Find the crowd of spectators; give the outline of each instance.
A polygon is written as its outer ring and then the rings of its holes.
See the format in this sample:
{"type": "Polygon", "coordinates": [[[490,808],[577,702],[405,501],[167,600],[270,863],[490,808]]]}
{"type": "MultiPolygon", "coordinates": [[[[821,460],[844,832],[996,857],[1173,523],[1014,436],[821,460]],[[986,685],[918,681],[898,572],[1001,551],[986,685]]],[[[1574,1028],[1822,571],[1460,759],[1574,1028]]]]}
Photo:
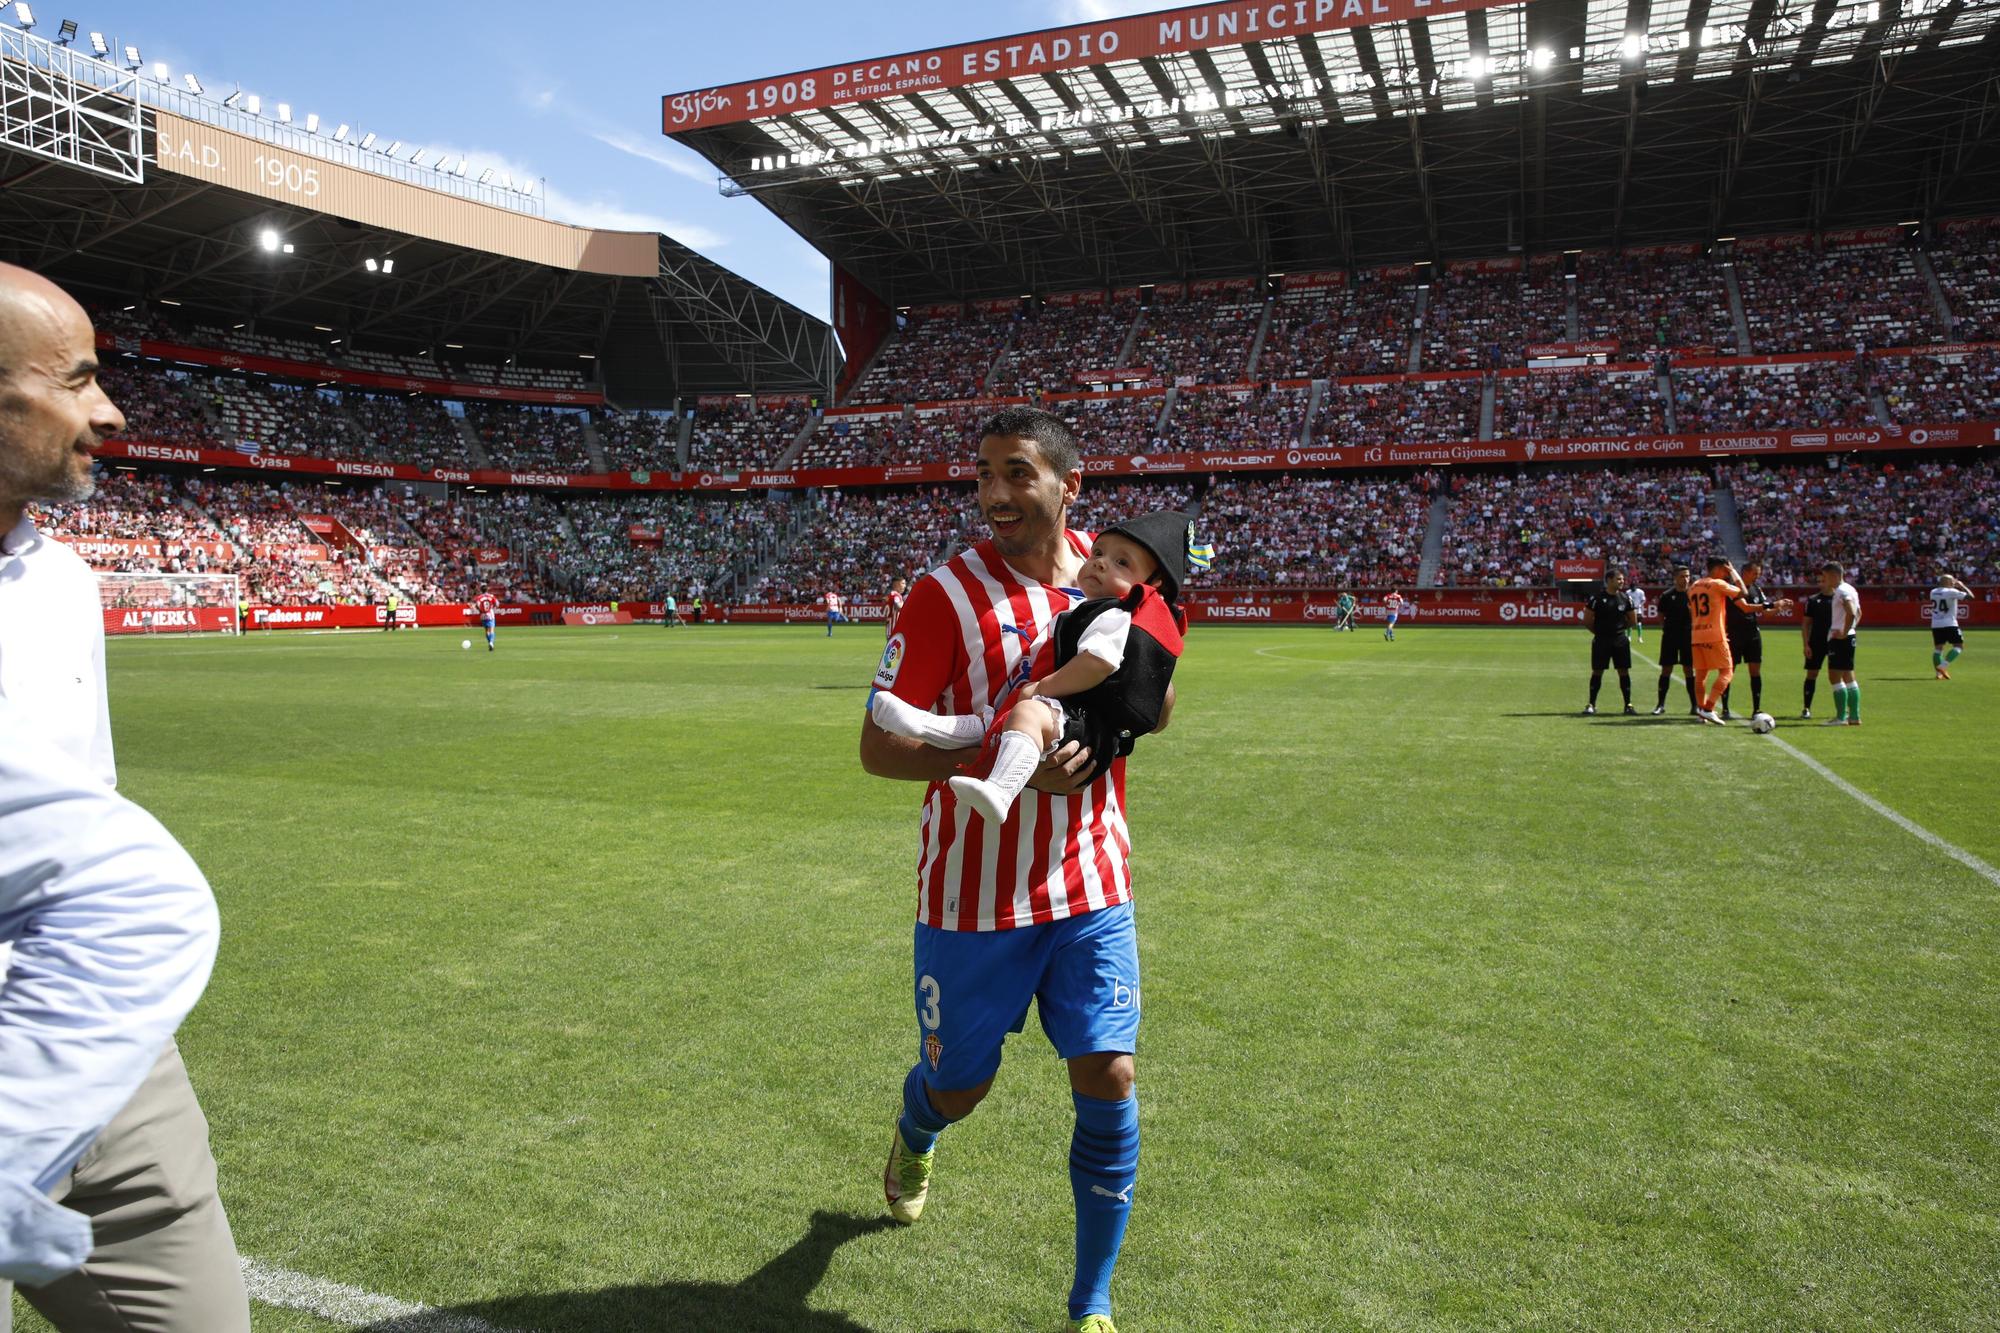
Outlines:
{"type": "MultiPolygon", "coordinates": [[[[1153,512],[1172,509],[1188,510],[1193,498],[1194,484],[1187,479],[1164,480],[1086,481],[1068,512],[1067,525],[1074,530],[1095,535],[1107,527],[1153,512]]],[[[1198,524],[1198,534],[1206,531],[1198,524]]]]}
{"type": "Polygon", "coordinates": [[[1881,391],[1892,421],[1904,424],[2000,419],[2000,353],[1992,348],[1978,348],[1960,355],[1878,359],[1872,378],[1881,391]]]}
{"type": "Polygon", "coordinates": [[[1494,437],[1553,439],[1661,434],[1666,430],[1665,405],[1659,393],[1657,374],[1650,370],[1639,372],[1593,373],[1584,370],[1499,377],[1496,385],[1494,437]]]}
{"type": "Polygon", "coordinates": [[[1080,387],[1079,374],[1118,369],[1118,359],[1138,313],[1138,304],[1129,301],[1097,306],[1045,306],[1020,322],[1008,350],[994,374],[989,392],[995,396],[1036,396],[1050,392],[1066,392],[1080,387]]]}
{"type": "Polygon", "coordinates": [[[1827,466],[1832,460],[1769,466],[1750,464],[1732,468],[1729,478],[1749,555],[1766,563],[1767,582],[1789,586],[1810,586],[1820,564],[1829,559],[1841,562],[1854,582],[1931,586],[1944,571],[1973,584],[2000,582],[2000,472],[1992,462],[1969,458],[1937,461],[1871,463],[1851,459],[1841,466],[1827,466]]]}
{"type": "Polygon", "coordinates": [[[185,372],[147,366],[135,361],[118,360],[106,363],[97,374],[100,385],[127,419],[121,439],[199,448],[215,448],[215,432],[195,396],[194,383],[185,372]]]}
{"type": "Polygon", "coordinates": [[[1444,272],[1431,279],[1423,317],[1423,369],[1486,369],[1523,363],[1526,344],[1567,341],[1568,290],[1559,265],[1541,262],[1513,272],[1444,272]]]}
{"type": "Polygon", "coordinates": [[[886,466],[913,465],[969,459],[977,454],[979,428],[995,409],[991,405],[961,406],[914,414],[906,426],[901,420],[876,423],[881,434],[874,460],[886,466]]]}
{"type": "Polygon", "coordinates": [[[1213,569],[1190,580],[1192,584],[1211,587],[1413,587],[1419,571],[1428,502],[1424,477],[1377,478],[1279,475],[1255,478],[1224,476],[1215,479],[1203,499],[1197,531],[1215,547],[1213,569]]]}
{"type": "Polygon", "coordinates": [[[1749,366],[1678,368],[1672,372],[1675,421],[1680,432],[1725,431],[1850,426],[1867,424],[1875,420],[1860,361],[1800,363],[1765,367],[1749,366]]]}
{"type": "Polygon", "coordinates": [[[1445,379],[1402,379],[1373,383],[1328,385],[1312,427],[1314,442],[1336,446],[1469,440],[1478,439],[1484,381],[1474,376],[1445,379]]]}
{"type": "Polygon", "coordinates": [[[1623,359],[1653,358],[1672,349],[1713,348],[1718,355],[1736,354],[1737,337],[1724,276],[1705,255],[1589,254],[1579,257],[1574,288],[1580,341],[1618,341],[1623,359]]]}
{"type": "Polygon", "coordinates": [[[1156,299],[1147,309],[1131,359],[1135,364],[1152,368],[1157,378],[1165,382],[1228,383],[1244,382],[1249,376],[1249,355],[1262,319],[1263,303],[1235,292],[1219,298],[1193,297],[1177,301],[1156,299]]]}
{"type": "Polygon", "coordinates": [[[739,395],[720,405],[698,405],[691,430],[687,466],[691,470],[726,472],[769,466],[784,455],[803,428],[810,410],[807,401],[761,400],[739,395]]]}
{"type": "Polygon", "coordinates": [[[616,471],[672,471],[676,465],[679,435],[679,418],[670,413],[641,411],[621,414],[605,413],[598,418],[596,428],[600,445],[611,468],[616,471]]]}
{"type": "Polygon", "coordinates": [[[682,601],[719,591],[730,574],[759,553],[772,553],[785,530],[789,503],[770,496],[652,495],[573,497],[558,506],[548,501],[526,525],[538,528],[550,575],[571,598],[595,600],[654,600],[670,594],[682,601]]]}
{"type": "Polygon", "coordinates": [[[1159,421],[1166,399],[1162,392],[1129,395],[1082,398],[1052,406],[1073,429],[1084,456],[1143,453],[1164,450],[1165,442],[1159,421]]]}
{"type": "Polygon", "coordinates": [[[958,400],[981,396],[994,362],[1006,346],[1016,321],[1012,315],[971,312],[957,315],[906,318],[902,328],[883,346],[847,399],[855,404],[958,400]]]}
{"type": "Polygon", "coordinates": [[[829,591],[848,599],[882,597],[895,577],[916,578],[952,554],[952,546],[963,543],[962,524],[967,508],[964,491],[940,487],[905,490],[814,492],[815,511],[783,556],[762,574],[748,600],[769,604],[818,604],[829,591]]]}
{"type": "Polygon", "coordinates": [[[1183,388],[1178,395],[1164,434],[1169,450],[1192,452],[1273,446],[1294,447],[1300,442],[1312,396],[1311,389],[1260,388],[1248,391],[1195,391],[1183,388]]]}
{"type": "Polygon", "coordinates": [[[1748,351],[1760,354],[1789,351],[1897,347],[1935,341],[1940,329],[1929,287],[1909,252],[1883,248],[1818,251],[1804,247],[1742,255],[1736,259],[1735,270],[1751,345],[1748,351]]]}
{"type": "Polygon", "coordinates": [[[1414,290],[1407,281],[1357,273],[1344,288],[1308,289],[1287,293],[1274,304],[1258,371],[1261,379],[1301,379],[1403,373],[1408,367],[1414,290]]]}
{"type": "Polygon", "coordinates": [[[806,441],[798,459],[798,466],[804,468],[861,466],[890,461],[916,461],[904,457],[913,452],[913,427],[907,424],[904,413],[879,417],[839,416],[823,417],[806,441]]]}
{"type": "Polygon", "coordinates": [[[161,551],[158,561],[137,557],[98,560],[99,568],[199,572],[207,568],[207,560],[189,548],[190,542],[218,543],[228,540],[224,533],[196,507],[186,502],[184,489],[175,478],[162,474],[99,468],[92,498],[77,503],[38,505],[36,522],[44,531],[71,538],[158,542],[161,551]]]}
{"type": "Polygon", "coordinates": [[[1695,467],[1463,475],[1455,479],[1438,576],[1439,587],[1515,587],[1547,585],[1554,580],[1554,561],[1567,558],[1603,559],[1609,567],[1639,571],[1644,578],[1659,578],[1675,563],[1695,564],[1717,549],[1713,488],[1707,472],[1695,467]]]}
{"type": "Polygon", "coordinates": [[[470,466],[465,441],[456,421],[439,400],[416,395],[398,396],[349,393],[344,402],[353,425],[360,458],[409,465],[425,468],[470,466]]]}
{"type": "Polygon", "coordinates": [[[583,435],[584,416],[578,410],[531,407],[483,402],[465,404],[465,416],[478,435],[482,446],[496,467],[573,474],[595,472],[583,435]]]}
{"type": "Polygon", "coordinates": [[[1937,244],[1927,254],[1953,317],[1948,339],[1959,342],[2000,341],[2000,218],[1953,223],[1942,229],[1937,244]]]}

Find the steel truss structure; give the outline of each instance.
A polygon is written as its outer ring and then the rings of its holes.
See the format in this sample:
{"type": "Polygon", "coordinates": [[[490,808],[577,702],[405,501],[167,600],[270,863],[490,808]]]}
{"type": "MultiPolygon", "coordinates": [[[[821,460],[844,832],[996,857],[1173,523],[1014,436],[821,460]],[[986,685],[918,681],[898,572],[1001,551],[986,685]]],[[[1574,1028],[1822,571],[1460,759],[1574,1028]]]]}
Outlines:
{"type": "Polygon", "coordinates": [[[137,76],[14,28],[0,28],[0,145],[132,184],[144,183],[146,162],[137,94],[137,76]]]}
{"type": "Polygon", "coordinates": [[[717,167],[725,193],[753,194],[825,254],[895,305],[1140,283],[1669,242],[2000,211],[2000,0],[1527,0],[1520,4],[1022,76],[691,129],[674,135],[717,167]]]}

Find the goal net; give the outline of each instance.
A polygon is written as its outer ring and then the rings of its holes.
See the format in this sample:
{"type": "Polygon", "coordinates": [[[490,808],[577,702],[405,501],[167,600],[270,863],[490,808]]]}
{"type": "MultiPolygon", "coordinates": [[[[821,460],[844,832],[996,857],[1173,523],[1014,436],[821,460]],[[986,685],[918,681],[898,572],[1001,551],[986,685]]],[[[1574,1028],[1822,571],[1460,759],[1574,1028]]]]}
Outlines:
{"type": "Polygon", "coordinates": [[[98,577],[107,633],[236,632],[236,609],[241,583],[237,574],[99,572],[98,577]]]}

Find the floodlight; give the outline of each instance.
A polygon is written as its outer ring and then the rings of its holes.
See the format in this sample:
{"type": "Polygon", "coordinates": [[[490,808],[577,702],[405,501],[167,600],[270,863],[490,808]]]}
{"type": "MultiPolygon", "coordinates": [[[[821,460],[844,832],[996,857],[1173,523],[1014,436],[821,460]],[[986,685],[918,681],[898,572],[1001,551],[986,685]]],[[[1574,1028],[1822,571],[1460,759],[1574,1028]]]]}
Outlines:
{"type": "Polygon", "coordinates": [[[500,179],[500,189],[510,191],[514,188],[510,173],[502,172],[500,179]]]}
{"type": "Polygon", "coordinates": [[[377,272],[379,269],[378,261],[371,257],[364,259],[364,266],[366,270],[371,273],[377,272]]]}
{"type": "Polygon", "coordinates": [[[293,243],[284,243],[281,248],[283,254],[290,254],[294,253],[295,247],[293,243]]]}
{"type": "Polygon", "coordinates": [[[403,145],[401,140],[393,140],[383,151],[386,156],[394,157],[403,145]]]}
{"type": "Polygon", "coordinates": [[[305,122],[305,131],[310,134],[317,134],[319,130],[320,119],[317,113],[308,113],[305,122]]]}
{"type": "Polygon", "coordinates": [[[1536,48],[1532,53],[1532,64],[1534,68],[1539,69],[1546,68],[1554,62],[1554,52],[1547,48],[1536,48]]]}
{"type": "Polygon", "coordinates": [[[373,131],[364,134],[358,145],[361,150],[365,151],[371,148],[374,143],[377,136],[373,131]]]}
{"type": "Polygon", "coordinates": [[[455,170],[455,175],[460,178],[464,178],[468,174],[469,159],[462,156],[459,161],[455,170]]]}
{"type": "Polygon", "coordinates": [[[17,23],[24,29],[31,29],[36,24],[31,7],[26,3],[16,3],[14,7],[17,23]]]}
{"type": "Polygon", "coordinates": [[[65,18],[60,24],[57,40],[60,45],[67,47],[78,34],[78,26],[74,20],[65,18]]]}
{"type": "Polygon", "coordinates": [[[170,77],[170,67],[164,62],[153,62],[153,72],[156,79],[161,82],[167,82],[170,77]]]}
{"type": "Polygon", "coordinates": [[[222,98],[222,106],[227,109],[235,109],[245,95],[238,89],[222,98]]]}
{"type": "Polygon", "coordinates": [[[483,170],[479,177],[477,183],[483,186],[490,182],[495,173],[493,168],[490,167],[483,170]]]}
{"type": "Polygon", "coordinates": [[[393,273],[394,263],[394,259],[384,259],[382,263],[382,272],[386,275],[393,273]]]}
{"type": "Polygon", "coordinates": [[[340,123],[333,134],[332,137],[335,142],[344,142],[348,135],[349,131],[349,126],[345,123],[340,123]]]}
{"type": "Polygon", "coordinates": [[[183,75],[184,83],[190,92],[197,97],[202,96],[204,91],[203,87],[196,75],[190,72],[183,75]]]}
{"type": "Polygon", "coordinates": [[[249,94],[246,98],[245,107],[250,115],[261,115],[261,96],[256,94],[249,94]]]}
{"type": "Polygon", "coordinates": [[[276,114],[278,120],[282,123],[290,124],[292,120],[292,110],[290,104],[281,102],[277,105],[276,114]]]}
{"type": "Polygon", "coordinates": [[[279,247],[279,235],[275,230],[265,229],[260,233],[259,242],[262,249],[268,252],[276,252],[279,247]]]}
{"type": "Polygon", "coordinates": [[[135,45],[127,44],[124,48],[125,65],[131,70],[136,71],[142,67],[143,62],[139,48],[135,45]]]}
{"type": "Polygon", "coordinates": [[[1625,59],[1631,61],[1639,60],[1643,56],[1646,46],[1645,39],[1642,34],[1633,33],[1626,36],[1623,43],[1623,54],[1625,59]]]}
{"type": "Polygon", "coordinates": [[[426,160],[426,150],[420,149],[413,153],[410,159],[411,165],[421,168],[427,165],[426,160]]]}
{"type": "Polygon", "coordinates": [[[90,42],[94,53],[100,57],[108,55],[110,50],[109,43],[102,33],[94,31],[90,34],[90,42]]]}

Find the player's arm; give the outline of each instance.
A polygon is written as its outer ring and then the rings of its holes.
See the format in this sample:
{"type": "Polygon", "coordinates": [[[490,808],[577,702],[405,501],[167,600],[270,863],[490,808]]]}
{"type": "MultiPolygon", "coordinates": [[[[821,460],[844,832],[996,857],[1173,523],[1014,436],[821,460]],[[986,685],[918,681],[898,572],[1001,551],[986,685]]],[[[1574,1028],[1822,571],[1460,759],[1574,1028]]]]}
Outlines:
{"type": "Polygon", "coordinates": [[[1961,581],[1956,576],[1946,575],[1943,580],[1945,585],[1960,593],[1963,597],[1976,600],[1975,595],[1970,587],[1961,581]]]}
{"type": "Polygon", "coordinates": [[[1116,665],[1087,652],[1078,652],[1072,659],[1042,679],[1023,686],[1017,696],[1024,699],[1037,697],[1066,698],[1086,692],[1110,677],[1116,669],[1116,665]]]}
{"type": "Polygon", "coordinates": [[[1594,634],[1596,627],[1596,608],[1594,600],[1586,603],[1581,619],[1582,624],[1586,631],[1594,634]]]}

